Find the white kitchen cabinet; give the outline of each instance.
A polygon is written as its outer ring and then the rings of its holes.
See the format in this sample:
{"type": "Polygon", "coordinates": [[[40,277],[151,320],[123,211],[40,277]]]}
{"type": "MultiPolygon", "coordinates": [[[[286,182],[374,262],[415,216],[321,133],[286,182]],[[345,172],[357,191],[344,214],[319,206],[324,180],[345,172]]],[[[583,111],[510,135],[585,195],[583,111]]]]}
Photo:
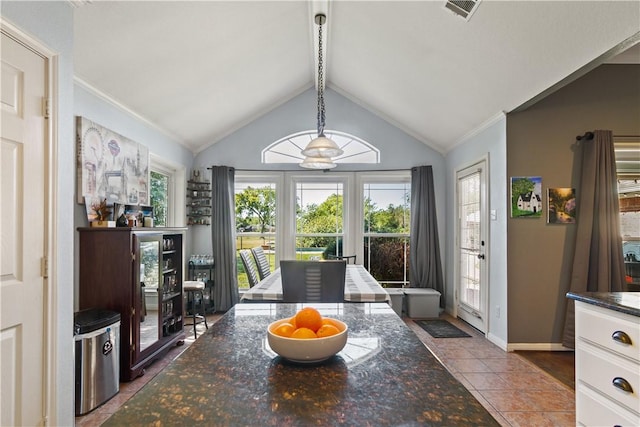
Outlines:
{"type": "Polygon", "coordinates": [[[620,426],[640,426],[640,317],[617,311],[587,302],[575,301],[576,323],[576,420],[578,425],[591,426],[601,425],[620,426]]]}

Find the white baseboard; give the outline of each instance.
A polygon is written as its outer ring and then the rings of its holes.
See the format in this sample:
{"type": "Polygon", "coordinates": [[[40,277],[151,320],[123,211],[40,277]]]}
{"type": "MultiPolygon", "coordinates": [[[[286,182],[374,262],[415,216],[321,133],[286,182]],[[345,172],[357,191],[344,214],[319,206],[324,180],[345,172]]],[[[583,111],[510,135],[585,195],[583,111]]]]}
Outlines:
{"type": "Polygon", "coordinates": [[[489,332],[486,336],[487,339],[494,344],[504,351],[509,351],[508,348],[508,344],[503,340],[495,335],[489,332]]]}
{"type": "Polygon", "coordinates": [[[536,351],[573,351],[573,349],[565,347],[560,343],[509,343],[506,350],[510,352],[515,351],[523,350],[536,351]]]}

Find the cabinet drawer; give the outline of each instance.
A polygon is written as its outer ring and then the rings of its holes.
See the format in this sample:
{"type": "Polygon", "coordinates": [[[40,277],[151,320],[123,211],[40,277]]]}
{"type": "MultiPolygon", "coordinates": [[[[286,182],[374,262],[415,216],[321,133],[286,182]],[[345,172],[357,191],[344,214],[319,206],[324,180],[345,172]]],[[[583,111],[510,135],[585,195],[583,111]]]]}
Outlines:
{"type": "Polygon", "coordinates": [[[576,310],[576,339],[585,339],[625,356],[640,362],[640,325],[639,318],[577,301],[575,306],[576,310]],[[627,344],[621,342],[613,338],[614,334],[617,336],[624,334],[630,339],[631,343],[627,344]]]}
{"type": "Polygon", "coordinates": [[[640,365],[607,352],[601,349],[579,341],[576,348],[576,372],[579,372],[579,382],[585,383],[592,388],[640,414],[640,365]],[[632,388],[632,392],[624,391],[613,384],[615,379],[619,381],[625,381],[632,388]]]}
{"type": "Polygon", "coordinates": [[[594,391],[582,385],[577,385],[576,402],[576,421],[577,425],[588,426],[614,426],[631,427],[640,425],[640,417],[620,407],[594,391]]]}

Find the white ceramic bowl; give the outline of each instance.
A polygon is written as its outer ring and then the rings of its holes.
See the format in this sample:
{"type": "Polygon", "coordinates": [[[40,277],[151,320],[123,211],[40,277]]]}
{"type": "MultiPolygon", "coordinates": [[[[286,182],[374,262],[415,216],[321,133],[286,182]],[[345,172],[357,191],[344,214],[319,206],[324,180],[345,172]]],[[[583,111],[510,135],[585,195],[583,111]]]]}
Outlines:
{"type": "Polygon", "coordinates": [[[340,333],[329,337],[306,339],[300,339],[283,337],[273,334],[273,330],[283,323],[287,322],[290,319],[281,319],[270,324],[267,333],[268,344],[275,353],[288,360],[300,363],[314,363],[323,361],[331,357],[343,349],[346,344],[348,335],[348,328],[345,323],[332,318],[338,326],[340,333]]]}

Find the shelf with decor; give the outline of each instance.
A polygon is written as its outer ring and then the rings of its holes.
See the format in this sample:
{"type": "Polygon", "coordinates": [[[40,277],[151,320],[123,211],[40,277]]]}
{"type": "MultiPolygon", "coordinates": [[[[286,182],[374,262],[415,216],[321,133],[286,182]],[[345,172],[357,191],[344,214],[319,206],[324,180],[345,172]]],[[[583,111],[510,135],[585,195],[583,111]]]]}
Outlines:
{"type": "Polygon", "coordinates": [[[212,203],[210,182],[206,181],[201,181],[189,180],[187,183],[187,205],[188,210],[187,215],[187,225],[210,225],[212,203]]]}

